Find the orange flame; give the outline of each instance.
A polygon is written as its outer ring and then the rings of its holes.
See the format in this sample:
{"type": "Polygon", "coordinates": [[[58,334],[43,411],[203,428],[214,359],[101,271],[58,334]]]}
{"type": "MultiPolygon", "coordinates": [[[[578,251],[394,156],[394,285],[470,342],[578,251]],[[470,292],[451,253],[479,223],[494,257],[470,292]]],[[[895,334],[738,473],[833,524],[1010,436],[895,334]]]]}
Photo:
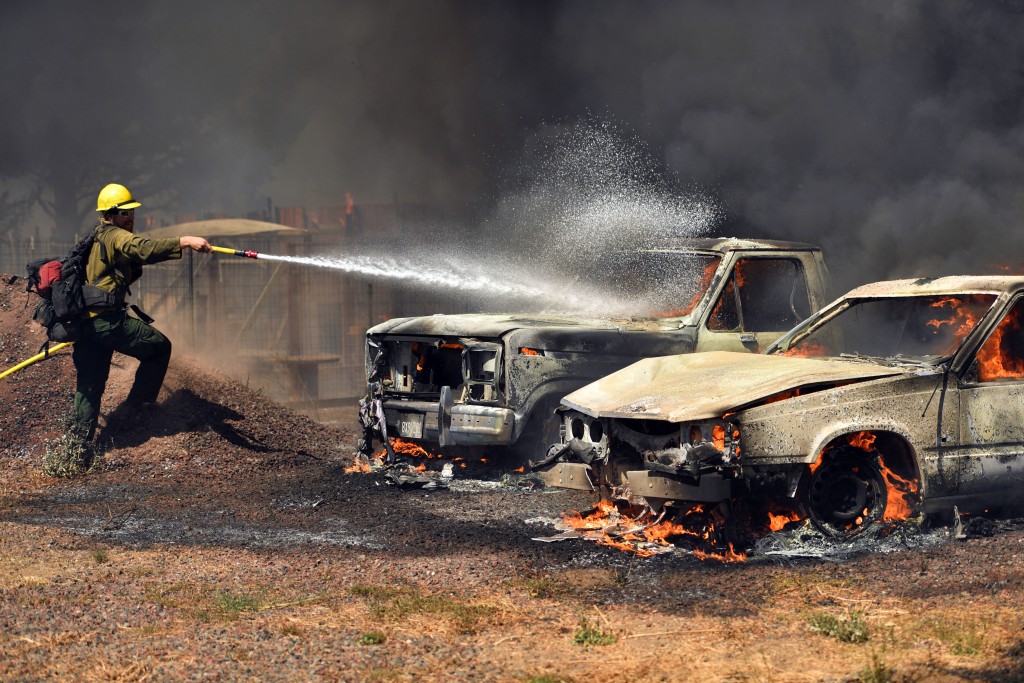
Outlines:
{"type": "Polygon", "coordinates": [[[972,311],[962,306],[963,300],[953,297],[946,297],[931,304],[931,308],[945,308],[949,306],[952,310],[949,318],[943,319],[935,319],[927,321],[927,325],[938,329],[945,325],[957,325],[954,335],[958,340],[972,330],[979,317],[972,311]]]}
{"type": "Polygon", "coordinates": [[[914,514],[919,497],[919,483],[915,480],[905,479],[896,474],[884,464],[884,460],[880,457],[879,464],[883,476],[889,484],[886,507],[883,517],[884,521],[904,521],[908,519],[914,514]]]}
{"type": "Polygon", "coordinates": [[[728,549],[721,553],[715,552],[705,552],[698,549],[694,549],[693,554],[700,559],[704,560],[711,559],[726,563],[745,562],[747,558],[746,554],[740,551],[736,551],[731,541],[728,545],[728,549]]]}
{"type": "Polygon", "coordinates": [[[762,401],[766,405],[780,401],[787,400],[791,398],[799,397],[801,395],[801,391],[800,387],[795,389],[783,392],[770,396],[762,401]]]}
{"type": "Polygon", "coordinates": [[[576,511],[571,511],[562,515],[563,521],[572,528],[596,529],[605,526],[604,521],[608,519],[612,514],[617,514],[618,510],[613,502],[601,499],[596,505],[594,511],[589,514],[585,517],[576,511]]]}
{"type": "Polygon", "coordinates": [[[1017,379],[1024,377],[1024,358],[1013,352],[1020,340],[1021,318],[1021,306],[1017,305],[1011,311],[1000,323],[978,353],[978,373],[980,381],[991,381],[1010,378],[1017,379]]]}
{"type": "Polygon", "coordinates": [[[746,259],[738,261],[734,270],[736,282],[736,286],[740,288],[744,287],[746,283],[745,267],[747,263],[746,259]]]}
{"type": "MultiPolygon", "coordinates": [[[[886,464],[883,455],[879,453],[878,462],[879,468],[888,485],[887,490],[886,506],[883,515],[883,521],[906,521],[913,515],[919,501],[919,492],[920,486],[918,481],[904,478],[892,471],[886,464]]],[[[866,452],[875,452],[874,444],[878,437],[874,433],[863,431],[848,436],[847,441],[852,445],[866,452]]],[[[863,520],[858,517],[857,524],[861,524],[863,520]]]]}
{"type": "Polygon", "coordinates": [[[795,511],[789,510],[783,510],[776,513],[768,510],[769,526],[770,530],[773,532],[782,530],[790,522],[802,520],[802,516],[795,511]]]}
{"type": "Polygon", "coordinates": [[[871,452],[877,437],[873,432],[862,431],[847,436],[847,440],[849,444],[866,452],[871,452]]]}
{"type": "Polygon", "coordinates": [[[664,311],[653,314],[653,317],[661,318],[680,317],[690,314],[706,291],[717,270],[720,261],[716,259],[706,265],[702,274],[700,284],[690,302],[683,307],[664,311]]]}
{"type": "MultiPolygon", "coordinates": [[[[354,458],[353,465],[343,469],[344,474],[361,473],[370,473],[372,469],[369,459],[364,456],[357,454],[354,458]]],[[[379,458],[377,458],[378,464],[382,464],[379,458]]]]}
{"type": "Polygon", "coordinates": [[[539,351],[526,347],[521,347],[519,350],[520,354],[524,355],[533,356],[537,356],[541,355],[539,351]]]}
{"type": "Polygon", "coordinates": [[[828,350],[824,345],[813,342],[799,342],[781,354],[788,357],[821,357],[828,355],[828,350]]]}
{"type": "Polygon", "coordinates": [[[725,447],[725,429],[723,425],[714,425],[712,432],[712,441],[715,447],[720,451],[724,451],[725,447]]]}
{"type": "Polygon", "coordinates": [[[643,530],[644,538],[648,541],[667,545],[666,539],[670,536],[676,536],[690,534],[694,534],[681,525],[669,521],[665,521],[647,528],[643,530]]]}
{"type": "Polygon", "coordinates": [[[715,549],[715,523],[722,518],[715,512],[711,521],[699,516],[705,510],[701,504],[692,505],[681,517],[678,523],[671,520],[657,522],[652,509],[631,507],[621,511],[612,501],[603,500],[586,516],[574,511],[563,515],[563,521],[571,528],[583,531],[582,537],[605,546],[633,553],[640,557],[648,557],[658,552],[640,544],[646,543],[664,547],[672,546],[668,538],[686,536],[711,544],[710,551],[694,551],[698,557],[732,562],[744,560],[746,556],[729,545],[728,549],[715,549]],[[692,528],[687,526],[687,520],[692,517],[692,528]]]}
{"type": "MultiPolygon", "coordinates": [[[[416,443],[402,439],[398,437],[390,437],[389,440],[395,453],[400,453],[412,457],[423,457],[429,459],[444,457],[438,454],[432,453],[416,443]]],[[[381,461],[385,460],[387,454],[386,449],[382,449],[373,456],[381,461]]]]}

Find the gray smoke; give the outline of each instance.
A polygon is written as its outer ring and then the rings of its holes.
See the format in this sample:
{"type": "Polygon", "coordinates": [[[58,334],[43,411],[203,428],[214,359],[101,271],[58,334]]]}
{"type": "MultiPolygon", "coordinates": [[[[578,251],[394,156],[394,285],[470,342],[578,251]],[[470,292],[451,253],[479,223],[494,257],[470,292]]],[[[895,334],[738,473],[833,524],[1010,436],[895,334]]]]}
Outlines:
{"type": "Polygon", "coordinates": [[[615,115],[637,126],[676,174],[713,189],[728,217],[725,230],[815,242],[824,245],[840,284],[880,278],[964,272],[994,272],[997,263],[1021,272],[1024,156],[1024,2],[706,2],[603,5],[600,13],[588,5],[572,5],[561,17],[567,53],[579,75],[615,115]]]}
{"type": "Polygon", "coordinates": [[[538,239],[594,225],[597,235],[618,235],[600,220],[634,211],[647,226],[690,215],[689,230],[815,242],[824,246],[840,288],[871,279],[1022,268],[1024,194],[1024,2],[1017,0],[755,2],[751,1],[478,3],[472,0],[337,2],[30,2],[10,0],[0,10],[0,51],[7,96],[0,112],[0,209],[15,211],[33,178],[63,231],[84,218],[99,186],[114,179],[132,184],[153,209],[236,213],[263,205],[267,194],[283,205],[341,204],[348,190],[360,201],[425,201],[470,210],[465,243],[503,242],[513,206],[538,239]],[[559,184],[542,152],[553,131],[569,131],[593,119],[610,122],[628,149],[646,149],[642,173],[626,174],[641,200],[596,191],[551,219],[548,188],[559,184]]]}

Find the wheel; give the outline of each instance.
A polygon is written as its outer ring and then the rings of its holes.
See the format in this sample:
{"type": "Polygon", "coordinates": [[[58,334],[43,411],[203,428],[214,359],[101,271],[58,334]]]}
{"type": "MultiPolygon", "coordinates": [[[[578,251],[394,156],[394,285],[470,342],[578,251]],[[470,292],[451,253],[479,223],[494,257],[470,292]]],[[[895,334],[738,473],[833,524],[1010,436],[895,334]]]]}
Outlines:
{"type": "Polygon", "coordinates": [[[839,540],[848,540],[857,537],[883,519],[887,498],[887,486],[875,458],[869,453],[853,447],[836,448],[825,457],[824,461],[810,476],[804,499],[808,515],[814,525],[826,535],[839,540]]]}

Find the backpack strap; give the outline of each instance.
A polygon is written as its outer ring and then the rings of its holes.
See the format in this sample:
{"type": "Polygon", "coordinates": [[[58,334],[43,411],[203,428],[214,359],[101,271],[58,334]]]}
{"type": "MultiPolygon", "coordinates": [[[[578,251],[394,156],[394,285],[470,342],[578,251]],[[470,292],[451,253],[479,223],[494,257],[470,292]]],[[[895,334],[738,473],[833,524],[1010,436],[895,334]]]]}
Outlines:
{"type": "MultiPolygon", "coordinates": [[[[111,262],[109,256],[106,246],[100,238],[100,234],[108,228],[102,224],[95,229],[95,244],[98,244],[100,249],[100,259],[104,266],[104,268],[100,273],[93,281],[98,281],[107,275],[111,271],[117,272],[114,266],[111,262]]],[[[92,284],[87,281],[86,284],[92,284]]]]}

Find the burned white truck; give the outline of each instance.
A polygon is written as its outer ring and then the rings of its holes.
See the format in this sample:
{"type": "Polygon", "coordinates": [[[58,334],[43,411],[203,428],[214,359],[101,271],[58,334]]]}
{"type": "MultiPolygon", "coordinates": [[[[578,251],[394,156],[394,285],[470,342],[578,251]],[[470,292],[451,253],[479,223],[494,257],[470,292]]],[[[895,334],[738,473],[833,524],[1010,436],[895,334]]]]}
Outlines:
{"type": "Polygon", "coordinates": [[[563,398],[565,436],[557,465],[585,479],[606,466],[624,475],[630,491],[657,507],[737,503],[794,521],[807,518],[827,536],[844,539],[927,513],[977,512],[1021,507],[1024,487],[1024,278],[979,276],[879,282],[854,289],[795,328],[760,355],[721,352],[645,359],[563,398]]]}
{"type": "MultiPolygon", "coordinates": [[[[361,403],[362,450],[369,454],[378,440],[390,449],[388,437],[400,437],[437,452],[465,449],[507,458],[509,464],[541,459],[550,443],[558,440],[560,420],[553,412],[564,395],[641,358],[710,350],[757,352],[827,302],[828,275],[820,248],[800,243],[721,238],[675,240],[660,247],[615,256],[607,277],[645,306],[644,317],[584,319],[572,314],[444,315],[394,319],[368,329],[366,340],[367,395],[361,403]],[[638,273],[657,273],[657,278],[636,278],[638,273]]],[[[600,289],[592,294],[601,302],[600,289]]]]}

